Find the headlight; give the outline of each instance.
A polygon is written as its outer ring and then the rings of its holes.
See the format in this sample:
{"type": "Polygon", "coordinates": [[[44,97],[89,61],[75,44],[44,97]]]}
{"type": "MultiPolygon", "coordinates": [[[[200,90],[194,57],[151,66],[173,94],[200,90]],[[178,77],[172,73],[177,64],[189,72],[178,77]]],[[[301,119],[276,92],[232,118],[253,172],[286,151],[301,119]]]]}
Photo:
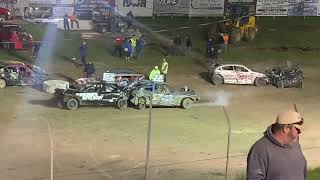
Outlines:
{"type": "Polygon", "coordinates": [[[8,13],[7,13],[9,17],[11,15],[9,11],[8,13]]]}

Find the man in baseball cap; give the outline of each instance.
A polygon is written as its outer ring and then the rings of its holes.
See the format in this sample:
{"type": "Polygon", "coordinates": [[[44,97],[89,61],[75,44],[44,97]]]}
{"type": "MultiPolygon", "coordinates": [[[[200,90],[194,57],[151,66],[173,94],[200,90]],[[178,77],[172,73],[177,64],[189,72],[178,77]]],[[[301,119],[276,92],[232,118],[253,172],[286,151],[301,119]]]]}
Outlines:
{"type": "Polygon", "coordinates": [[[277,124],[286,125],[291,125],[295,127],[298,132],[299,135],[301,132],[302,125],[304,120],[303,119],[299,113],[291,110],[288,110],[281,113],[277,116],[276,122],[277,124]]]}
{"type": "Polygon", "coordinates": [[[302,152],[298,139],[301,132],[302,125],[304,121],[299,113],[291,110],[287,110],[280,113],[277,117],[275,123],[268,127],[266,131],[264,132],[264,136],[257,141],[251,148],[247,158],[247,180],[307,180],[307,162],[302,152]]]}

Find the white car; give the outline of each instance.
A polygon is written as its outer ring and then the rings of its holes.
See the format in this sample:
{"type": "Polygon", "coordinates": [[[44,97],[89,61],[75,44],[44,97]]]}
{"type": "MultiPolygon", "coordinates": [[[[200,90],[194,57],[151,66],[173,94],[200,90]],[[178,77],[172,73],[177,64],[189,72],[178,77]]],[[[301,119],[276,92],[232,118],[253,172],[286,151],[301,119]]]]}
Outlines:
{"type": "Polygon", "coordinates": [[[209,72],[210,79],[212,83],[216,85],[227,84],[248,84],[258,86],[265,86],[267,83],[267,77],[265,74],[253,71],[245,66],[237,64],[229,64],[217,65],[217,64],[211,66],[209,72]]]}

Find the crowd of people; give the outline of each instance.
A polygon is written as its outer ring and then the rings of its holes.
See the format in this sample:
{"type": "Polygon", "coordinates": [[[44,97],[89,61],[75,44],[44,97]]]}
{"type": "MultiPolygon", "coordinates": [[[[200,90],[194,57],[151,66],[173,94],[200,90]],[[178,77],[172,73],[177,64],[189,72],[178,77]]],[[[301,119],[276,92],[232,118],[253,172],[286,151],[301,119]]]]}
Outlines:
{"type": "Polygon", "coordinates": [[[125,37],[124,35],[120,35],[116,37],[114,41],[114,49],[112,54],[113,56],[117,56],[122,58],[124,55],[124,59],[127,61],[128,61],[133,58],[138,58],[138,60],[142,61],[144,58],[144,50],[146,43],[146,42],[143,35],[140,37],[135,36],[137,35],[131,35],[133,36],[125,37]]]}

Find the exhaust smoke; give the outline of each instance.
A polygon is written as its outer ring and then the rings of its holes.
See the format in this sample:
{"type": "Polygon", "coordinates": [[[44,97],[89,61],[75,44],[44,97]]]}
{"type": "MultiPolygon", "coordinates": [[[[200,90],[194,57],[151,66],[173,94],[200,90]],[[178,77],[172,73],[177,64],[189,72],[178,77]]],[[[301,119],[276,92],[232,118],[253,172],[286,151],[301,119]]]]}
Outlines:
{"type": "Polygon", "coordinates": [[[196,104],[196,106],[228,106],[230,103],[232,97],[232,93],[228,92],[223,91],[225,90],[219,90],[221,91],[213,92],[207,92],[202,96],[210,102],[205,102],[196,104]]]}

